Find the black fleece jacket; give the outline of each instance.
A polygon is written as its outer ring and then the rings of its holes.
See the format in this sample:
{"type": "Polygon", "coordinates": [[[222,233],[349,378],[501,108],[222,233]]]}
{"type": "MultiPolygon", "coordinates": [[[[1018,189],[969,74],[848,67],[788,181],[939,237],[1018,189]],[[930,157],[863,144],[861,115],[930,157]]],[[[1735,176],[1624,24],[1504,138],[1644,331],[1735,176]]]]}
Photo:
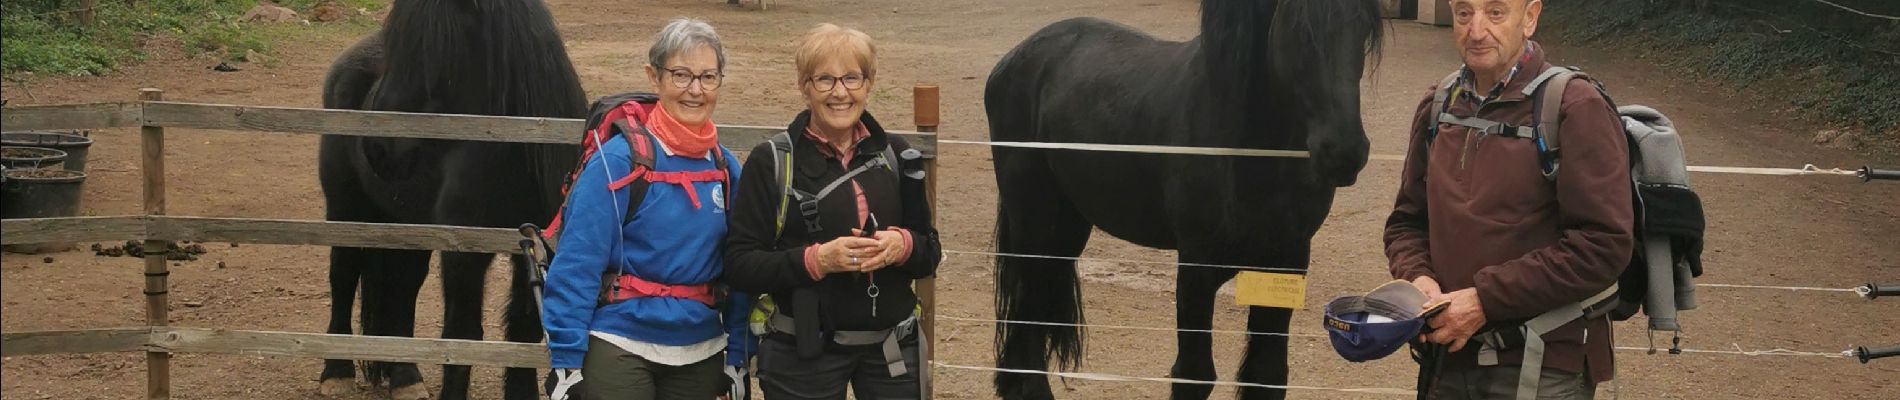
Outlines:
{"type": "MultiPolygon", "coordinates": [[[[743,165],[744,173],[733,196],[725,254],[727,283],[737,291],[770,294],[780,313],[793,316],[801,324],[815,319],[796,315],[801,310],[816,310],[823,331],[865,331],[889,329],[910,316],[917,303],[911,281],[933,276],[941,258],[940,243],[926,199],[922,159],[898,160],[899,172],[877,167],[851,178],[864,190],[868,207],[880,230],[894,226],[908,230],[913,240],[908,259],[870,274],[879,287],[875,318],[872,314],[872,300],[867,294],[868,281],[866,273],[834,273],[814,282],[806,269],[803,256],[805,249],[850,234],[851,228],[859,228],[855,195],[847,183],[819,201],[818,224],[821,228],[816,234],[808,232],[794,199],[786,206],[784,231],[774,240],[775,222],[781,198],[781,170],[775,166],[770,142],[754,146],[743,165]],[[799,305],[795,290],[811,290],[803,298],[818,299],[817,304],[799,305]]],[[[807,111],[799,113],[787,128],[793,143],[793,187],[813,194],[848,171],[878,157],[888,143],[898,155],[911,147],[899,137],[888,135],[867,111],[860,119],[871,135],[859,142],[848,168],[817,150],[817,144],[803,136],[811,115],[807,111]]]]}

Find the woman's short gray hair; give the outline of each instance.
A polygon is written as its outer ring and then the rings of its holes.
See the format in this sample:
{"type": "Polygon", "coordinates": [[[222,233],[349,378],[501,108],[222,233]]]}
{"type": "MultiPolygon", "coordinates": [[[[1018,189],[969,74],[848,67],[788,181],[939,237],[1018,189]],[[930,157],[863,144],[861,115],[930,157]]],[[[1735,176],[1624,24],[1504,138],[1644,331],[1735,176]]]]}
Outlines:
{"type": "Polygon", "coordinates": [[[690,18],[676,18],[662,29],[649,50],[649,64],[660,70],[666,69],[666,61],[675,55],[698,46],[708,46],[716,55],[718,67],[722,72],[727,61],[717,33],[711,25],[701,20],[690,18]]]}

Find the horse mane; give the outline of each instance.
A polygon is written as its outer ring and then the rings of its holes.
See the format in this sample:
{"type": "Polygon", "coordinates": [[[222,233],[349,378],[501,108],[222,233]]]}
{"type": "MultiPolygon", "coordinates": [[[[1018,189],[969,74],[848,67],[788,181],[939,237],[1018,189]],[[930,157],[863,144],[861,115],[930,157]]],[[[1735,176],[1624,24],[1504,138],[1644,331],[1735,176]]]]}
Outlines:
{"type": "Polygon", "coordinates": [[[1384,42],[1385,28],[1377,0],[1281,0],[1287,16],[1316,16],[1334,14],[1343,14],[1345,18],[1289,18],[1284,23],[1290,24],[1288,32],[1298,32],[1302,38],[1295,42],[1312,44],[1315,48],[1325,43],[1339,38],[1352,37],[1358,32],[1365,37],[1364,54],[1369,61],[1366,75],[1371,75],[1381,58],[1384,42]],[[1346,20],[1354,23],[1332,25],[1322,25],[1318,21],[1346,20]]]}
{"type": "MultiPolygon", "coordinates": [[[[541,0],[400,0],[393,6],[381,34],[385,49],[386,69],[364,108],[375,110],[578,119],[587,117],[587,98],[550,11],[541,0]]],[[[523,151],[530,162],[525,167],[538,185],[532,189],[544,194],[543,202],[550,204],[546,217],[553,216],[552,205],[560,205],[560,186],[566,173],[578,162],[578,148],[571,144],[492,143],[485,147],[493,151],[523,151]]]]}
{"type": "Polygon", "coordinates": [[[1207,73],[1209,88],[1221,103],[1235,105],[1252,103],[1251,96],[1267,93],[1270,81],[1262,69],[1270,59],[1269,33],[1279,0],[1203,0],[1201,22],[1201,56],[1207,73]]]}
{"type": "Polygon", "coordinates": [[[549,10],[538,0],[403,0],[393,7],[382,32],[388,65],[379,89],[372,102],[392,106],[421,106],[429,109],[401,111],[572,118],[585,117],[585,96],[549,10]],[[424,95],[428,101],[401,101],[383,96],[424,95]]]}
{"type": "Polygon", "coordinates": [[[1201,23],[1201,56],[1211,89],[1218,101],[1243,107],[1268,102],[1267,96],[1276,84],[1266,69],[1273,62],[1307,62],[1300,57],[1305,54],[1321,54],[1319,48],[1345,37],[1366,36],[1365,54],[1376,63],[1383,46],[1383,25],[1376,0],[1203,0],[1201,23]],[[1309,43],[1314,49],[1275,48],[1271,36],[1275,23],[1288,24],[1283,31],[1299,35],[1301,39],[1287,43],[1309,43]],[[1346,24],[1325,24],[1321,21],[1353,21],[1346,24]]]}

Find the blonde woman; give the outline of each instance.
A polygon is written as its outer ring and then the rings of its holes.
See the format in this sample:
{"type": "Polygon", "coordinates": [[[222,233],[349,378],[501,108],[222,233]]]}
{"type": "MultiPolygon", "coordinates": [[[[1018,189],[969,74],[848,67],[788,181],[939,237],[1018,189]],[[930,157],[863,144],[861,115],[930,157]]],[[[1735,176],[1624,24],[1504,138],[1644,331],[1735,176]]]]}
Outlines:
{"type": "Polygon", "coordinates": [[[796,83],[807,105],[778,137],[752,149],[744,165],[755,173],[738,188],[727,240],[727,279],[736,291],[767,294],[777,307],[767,319],[758,357],[760,386],[767,399],[843,399],[847,386],[858,399],[920,399],[917,316],[912,280],[933,276],[940,259],[938,237],[926,204],[921,159],[901,138],[888,134],[866,109],[877,74],[875,48],[868,34],[824,23],[802,37],[795,48],[796,83]]]}

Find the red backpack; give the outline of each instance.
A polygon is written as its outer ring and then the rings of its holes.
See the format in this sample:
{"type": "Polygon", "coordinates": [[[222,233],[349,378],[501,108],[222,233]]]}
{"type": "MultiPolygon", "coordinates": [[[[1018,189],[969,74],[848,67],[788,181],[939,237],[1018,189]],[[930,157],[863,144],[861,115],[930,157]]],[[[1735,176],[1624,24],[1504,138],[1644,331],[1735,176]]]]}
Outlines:
{"type": "MultiPolygon", "coordinates": [[[[622,135],[629,142],[632,170],[625,175],[610,182],[609,190],[630,189],[630,199],[622,218],[621,224],[630,223],[647,192],[647,187],[653,182],[654,174],[649,174],[655,166],[655,139],[645,126],[645,119],[659,99],[656,94],[645,92],[628,92],[603,97],[593,102],[585,126],[589,127],[581,138],[581,157],[575,168],[568,174],[561,188],[563,201],[554,218],[541,234],[551,251],[558,248],[558,240],[568,206],[566,200],[574,183],[590,159],[596,157],[600,146],[622,135]]],[[[723,151],[715,150],[712,157],[723,181],[730,182],[728,161],[723,151]]],[[[729,197],[733,191],[729,188],[723,193],[729,197]]]]}

